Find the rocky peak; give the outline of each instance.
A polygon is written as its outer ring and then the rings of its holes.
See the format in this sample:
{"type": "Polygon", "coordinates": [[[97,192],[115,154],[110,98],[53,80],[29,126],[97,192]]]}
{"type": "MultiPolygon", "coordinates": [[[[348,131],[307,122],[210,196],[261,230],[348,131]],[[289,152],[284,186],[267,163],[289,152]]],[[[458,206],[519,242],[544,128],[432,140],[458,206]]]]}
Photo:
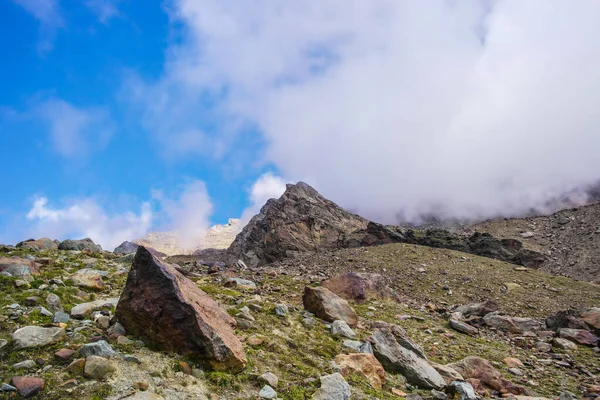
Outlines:
{"type": "Polygon", "coordinates": [[[302,252],[315,252],[334,249],[341,247],[346,235],[360,229],[365,229],[368,223],[366,219],[346,211],[333,202],[325,198],[309,185],[302,181],[295,184],[288,184],[284,193],[279,199],[271,199],[263,206],[258,215],[254,216],[243,230],[237,236],[229,249],[229,254],[242,259],[249,265],[254,266],[267,263],[302,252]]]}

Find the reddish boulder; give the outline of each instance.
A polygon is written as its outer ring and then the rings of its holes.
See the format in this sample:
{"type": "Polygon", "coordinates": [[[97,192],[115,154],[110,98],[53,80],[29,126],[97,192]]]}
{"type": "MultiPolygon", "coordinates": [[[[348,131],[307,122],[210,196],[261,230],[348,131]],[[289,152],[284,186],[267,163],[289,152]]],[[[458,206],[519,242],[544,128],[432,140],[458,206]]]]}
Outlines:
{"type": "Polygon", "coordinates": [[[2,257],[0,260],[0,272],[4,272],[14,277],[21,278],[30,275],[40,275],[40,265],[32,261],[24,259],[17,257],[10,258],[2,257]]]}
{"type": "Polygon", "coordinates": [[[505,316],[494,312],[495,313],[490,313],[483,317],[485,324],[492,328],[502,331],[516,334],[520,334],[526,332],[535,332],[541,330],[542,324],[537,320],[530,318],[525,318],[505,316]]]}
{"type": "Polygon", "coordinates": [[[461,374],[467,381],[471,383],[478,392],[482,395],[488,395],[490,390],[498,391],[503,394],[509,394],[522,395],[526,393],[526,388],[516,385],[503,377],[501,373],[492,366],[490,362],[482,358],[471,356],[456,363],[446,365],[461,374]]]}
{"type": "Polygon", "coordinates": [[[54,250],[58,249],[58,243],[48,238],[42,238],[37,240],[29,240],[21,242],[16,245],[17,248],[29,249],[35,251],[50,250],[54,250]]]}
{"type": "Polygon", "coordinates": [[[393,292],[386,284],[382,275],[373,273],[362,273],[348,272],[331,278],[323,282],[323,286],[327,288],[339,296],[347,300],[354,300],[359,302],[363,302],[370,299],[377,298],[381,299],[392,296],[393,292]]]}
{"type": "Polygon", "coordinates": [[[355,311],[351,308],[348,302],[326,288],[322,287],[305,287],[303,298],[303,302],[305,309],[315,314],[317,317],[329,322],[337,320],[342,320],[352,327],[356,327],[358,323],[358,316],[355,311]]]}
{"type": "Polygon", "coordinates": [[[386,374],[383,367],[373,354],[363,353],[347,354],[339,354],[335,359],[335,363],[340,366],[340,373],[345,377],[354,374],[364,377],[369,383],[373,387],[380,390],[386,381],[386,374]]]}
{"type": "Polygon", "coordinates": [[[147,343],[164,350],[173,351],[192,358],[217,370],[236,372],[243,370],[248,363],[241,342],[234,334],[235,320],[204,292],[191,281],[178,272],[173,267],[158,260],[145,248],[140,246],[136,254],[126,284],[116,309],[115,318],[130,334],[140,337],[147,343]]]}
{"type": "Polygon", "coordinates": [[[595,346],[599,339],[596,335],[589,331],[580,329],[576,329],[562,328],[559,332],[560,338],[566,339],[575,343],[585,345],[595,346]]]}
{"type": "Polygon", "coordinates": [[[595,330],[600,332],[600,308],[593,308],[586,310],[581,313],[581,319],[587,324],[595,330]]]}
{"type": "Polygon", "coordinates": [[[10,382],[11,385],[16,388],[19,395],[24,398],[28,398],[36,396],[44,387],[45,381],[40,378],[20,376],[16,377],[13,377],[10,382]]]}

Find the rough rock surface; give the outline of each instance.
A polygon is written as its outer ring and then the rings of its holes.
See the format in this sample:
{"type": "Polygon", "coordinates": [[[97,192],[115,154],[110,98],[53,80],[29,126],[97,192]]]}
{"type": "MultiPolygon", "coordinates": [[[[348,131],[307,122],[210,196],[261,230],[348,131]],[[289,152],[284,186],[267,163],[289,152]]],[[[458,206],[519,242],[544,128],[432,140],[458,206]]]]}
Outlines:
{"type": "Polygon", "coordinates": [[[358,354],[338,355],[334,360],[340,367],[340,373],[345,377],[354,374],[364,377],[373,388],[381,389],[382,385],[386,382],[386,374],[384,369],[380,362],[371,354],[358,354]]]}
{"type": "Polygon", "coordinates": [[[321,387],[313,394],[312,399],[315,400],[349,400],[351,395],[351,387],[345,380],[342,375],[338,373],[336,373],[329,375],[321,376],[320,380],[321,382],[321,387]]]}
{"type": "Polygon", "coordinates": [[[2,257],[0,260],[0,272],[9,274],[14,277],[18,277],[20,278],[25,277],[28,275],[39,275],[40,272],[38,264],[32,261],[16,257],[10,258],[2,257]]]}
{"type": "Polygon", "coordinates": [[[216,370],[242,371],[248,363],[241,343],[234,333],[235,320],[231,317],[213,300],[193,283],[170,266],[159,261],[144,247],[140,247],[137,252],[124,289],[116,310],[115,318],[129,333],[140,337],[146,342],[167,350],[172,350],[197,359],[206,363],[216,370]]]}
{"type": "Polygon", "coordinates": [[[41,347],[57,343],[66,338],[66,333],[64,328],[54,327],[47,328],[39,326],[26,326],[15,331],[12,336],[14,343],[15,349],[25,349],[41,347]]]}
{"type": "Polygon", "coordinates": [[[83,268],[75,273],[70,277],[76,286],[88,288],[96,290],[102,290],[106,287],[102,279],[102,273],[103,272],[88,268],[83,268]]]}
{"type": "Polygon", "coordinates": [[[470,304],[458,307],[455,311],[461,313],[465,317],[475,316],[482,317],[490,313],[498,311],[499,308],[497,302],[493,300],[486,300],[485,302],[477,303],[470,304]]]}
{"type": "Polygon", "coordinates": [[[593,329],[600,332],[600,308],[591,308],[582,312],[581,315],[582,320],[587,324],[593,329]]]}
{"type": "Polygon", "coordinates": [[[347,300],[354,300],[360,302],[373,299],[381,299],[393,296],[393,292],[386,284],[385,280],[382,275],[371,273],[363,273],[349,272],[344,274],[338,275],[322,282],[322,285],[341,297],[347,300]]]}
{"type": "Polygon", "coordinates": [[[534,332],[540,330],[542,326],[539,321],[531,318],[525,318],[505,316],[495,313],[489,313],[484,318],[485,323],[490,327],[503,331],[513,333],[534,332]]]}
{"type": "MultiPolygon", "coordinates": [[[[140,246],[140,244],[128,241],[126,241],[121,244],[112,251],[116,254],[125,254],[123,255],[131,254],[135,254],[140,246]]],[[[156,250],[151,247],[146,246],[146,249],[156,257],[160,258],[168,256],[166,254],[156,250]]]]}
{"type": "Polygon", "coordinates": [[[560,338],[566,339],[578,344],[594,346],[598,343],[599,338],[591,332],[586,330],[578,329],[562,328],[559,332],[560,338]]]}
{"type": "Polygon", "coordinates": [[[337,320],[343,320],[351,327],[355,327],[358,323],[358,317],[356,313],[350,306],[347,301],[338,296],[326,288],[322,287],[310,287],[306,286],[304,291],[303,302],[305,309],[315,314],[317,317],[329,322],[337,320]]]}
{"type": "Polygon", "coordinates": [[[71,240],[69,239],[62,242],[58,245],[58,249],[61,250],[88,251],[95,252],[102,252],[101,246],[94,243],[92,239],[88,238],[78,240],[71,240]]]}
{"type": "Polygon", "coordinates": [[[361,217],[350,213],[323,197],[314,189],[305,183],[301,182],[294,185],[289,184],[284,194],[277,200],[273,199],[269,200],[236,237],[228,251],[232,256],[243,259],[250,267],[269,263],[302,252],[316,252],[343,247],[344,237],[354,231],[366,228],[368,221],[361,217]]]}
{"type": "Polygon", "coordinates": [[[41,392],[45,385],[45,381],[41,378],[31,377],[20,376],[16,377],[13,377],[10,382],[11,385],[16,388],[19,395],[24,398],[30,398],[35,396],[41,392]]]}
{"type": "Polygon", "coordinates": [[[489,361],[479,357],[470,356],[457,363],[448,364],[447,366],[455,370],[471,383],[480,394],[484,394],[490,390],[494,390],[504,394],[509,393],[517,395],[525,394],[526,390],[521,386],[516,385],[504,378],[500,372],[493,367],[489,361]]]}
{"type": "Polygon", "coordinates": [[[100,310],[106,306],[113,307],[117,305],[119,298],[109,298],[107,299],[102,299],[91,302],[78,304],[71,309],[70,312],[71,317],[78,319],[81,319],[88,315],[94,311],[100,310]]]}
{"type": "Polygon", "coordinates": [[[25,249],[30,249],[35,251],[50,250],[55,250],[59,248],[57,242],[52,240],[48,238],[42,238],[35,240],[30,240],[19,242],[15,247],[25,249]]]}
{"type": "Polygon", "coordinates": [[[412,351],[401,346],[396,340],[390,329],[377,329],[369,339],[373,346],[375,356],[386,369],[391,372],[398,372],[405,376],[408,382],[419,387],[426,389],[440,389],[445,386],[445,382],[441,375],[425,360],[412,351]]]}

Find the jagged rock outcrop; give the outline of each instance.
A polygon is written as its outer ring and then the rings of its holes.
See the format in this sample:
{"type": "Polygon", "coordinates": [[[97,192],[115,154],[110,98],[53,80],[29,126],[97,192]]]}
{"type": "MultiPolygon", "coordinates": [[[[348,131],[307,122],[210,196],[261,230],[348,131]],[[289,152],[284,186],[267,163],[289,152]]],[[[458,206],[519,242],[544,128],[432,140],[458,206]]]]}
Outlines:
{"type": "Polygon", "coordinates": [[[198,360],[217,370],[224,370],[238,372],[244,369],[247,363],[246,356],[241,343],[234,333],[235,320],[231,317],[211,298],[188,279],[178,272],[173,267],[158,260],[145,247],[140,247],[136,254],[125,286],[116,309],[115,318],[126,330],[130,334],[140,337],[146,342],[164,350],[171,350],[198,360]]]}
{"type": "MultiPolygon", "coordinates": [[[[122,242],[122,244],[115,248],[113,252],[117,254],[124,254],[124,255],[136,253],[138,248],[140,247],[140,244],[128,241],[122,242]]],[[[166,254],[156,250],[151,247],[145,246],[148,251],[156,257],[163,258],[161,257],[166,257],[166,254]]]]}
{"type": "Polygon", "coordinates": [[[346,237],[343,247],[355,247],[388,244],[393,243],[406,243],[438,248],[444,248],[492,258],[532,268],[539,268],[546,260],[546,256],[535,251],[523,248],[523,243],[515,239],[498,239],[487,233],[476,233],[470,236],[455,234],[445,230],[437,229],[429,229],[421,230],[404,228],[396,226],[387,226],[370,221],[364,230],[356,231],[346,237]]]}
{"type": "Polygon", "coordinates": [[[79,240],[71,240],[69,239],[65,240],[58,245],[58,249],[61,250],[88,251],[93,252],[102,252],[101,246],[94,243],[92,239],[88,238],[86,238],[79,240]]]}
{"type": "Polygon", "coordinates": [[[288,183],[286,192],[277,200],[271,199],[263,206],[258,215],[254,216],[243,230],[237,236],[229,249],[230,254],[245,261],[250,266],[254,266],[273,262],[279,259],[302,252],[316,252],[344,247],[345,236],[357,230],[366,229],[368,221],[357,215],[348,212],[322,196],[306,183],[300,182],[294,185],[288,183]]]}
{"type": "Polygon", "coordinates": [[[37,240],[31,239],[17,243],[16,248],[29,249],[36,251],[47,250],[54,250],[58,248],[58,242],[48,238],[42,238],[37,240]]]}

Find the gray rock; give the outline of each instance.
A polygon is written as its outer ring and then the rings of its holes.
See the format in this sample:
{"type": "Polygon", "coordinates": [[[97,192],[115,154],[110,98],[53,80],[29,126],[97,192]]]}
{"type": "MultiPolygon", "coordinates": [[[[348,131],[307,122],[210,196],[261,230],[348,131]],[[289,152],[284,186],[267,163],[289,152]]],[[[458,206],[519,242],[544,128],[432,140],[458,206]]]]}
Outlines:
{"type": "Polygon", "coordinates": [[[351,395],[351,387],[345,380],[342,375],[337,373],[320,377],[321,387],[313,394],[312,399],[317,400],[349,400],[351,395]]]}
{"type": "Polygon", "coordinates": [[[123,355],[122,358],[124,361],[137,364],[139,365],[143,363],[142,362],[138,357],[131,355],[123,355]]]}
{"type": "Polygon", "coordinates": [[[433,389],[432,389],[430,393],[431,393],[433,399],[438,400],[447,400],[448,396],[443,392],[433,389]]]}
{"type": "Polygon", "coordinates": [[[107,329],[107,333],[110,337],[110,335],[124,336],[126,335],[126,331],[125,329],[120,323],[116,322],[116,323],[109,327],[108,331],[107,329]]]}
{"type": "Polygon", "coordinates": [[[283,304],[276,304],[275,309],[275,314],[281,317],[283,317],[287,316],[289,311],[287,306],[283,304]]]}
{"type": "Polygon", "coordinates": [[[343,336],[350,339],[354,339],[356,336],[356,334],[345,321],[341,320],[337,320],[332,323],[331,330],[331,334],[336,335],[343,336]]]}
{"type": "Polygon", "coordinates": [[[97,245],[89,238],[78,240],[66,240],[60,243],[58,247],[59,250],[64,250],[81,251],[88,250],[94,252],[102,252],[102,249],[100,245],[97,245]]]}
{"type": "Polygon", "coordinates": [[[18,390],[15,387],[6,383],[2,383],[1,387],[0,388],[0,392],[15,392],[18,390]]]}
{"type": "Polygon", "coordinates": [[[4,339],[0,339],[0,350],[4,348],[8,343],[8,341],[4,339]]]}
{"type": "Polygon", "coordinates": [[[558,399],[561,400],[577,400],[578,398],[577,396],[570,392],[566,391],[562,391],[559,395],[558,399]]]}
{"type": "Polygon", "coordinates": [[[27,360],[20,362],[13,365],[12,368],[17,370],[24,369],[26,370],[36,368],[37,364],[32,360],[27,360]]]}
{"type": "Polygon", "coordinates": [[[577,350],[578,348],[577,344],[574,343],[569,340],[562,338],[554,338],[553,340],[553,344],[552,346],[559,349],[568,350],[577,350]]]}
{"type": "Polygon", "coordinates": [[[84,370],[84,376],[88,378],[98,380],[102,380],[117,370],[114,365],[111,361],[106,359],[99,356],[92,355],[87,357],[86,356],[86,360],[84,370]]]}
{"type": "Polygon", "coordinates": [[[106,341],[101,340],[97,342],[85,344],[80,348],[79,352],[81,357],[83,358],[91,356],[96,356],[103,357],[107,358],[116,356],[117,354],[112,348],[106,341]]]}
{"type": "Polygon", "coordinates": [[[45,308],[41,306],[38,309],[41,315],[49,317],[51,317],[53,316],[52,312],[51,312],[45,308]]]}
{"type": "Polygon", "coordinates": [[[371,337],[370,340],[373,345],[375,357],[379,360],[386,370],[393,372],[398,372],[405,376],[408,382],[421,388],[428,389],[440,389],[446,385],[445,381],[439,373],[424,359],[420,357],[414,352],[401,346],[396,340],[392,332],[388,329],[377,329],[371,337]]]}
{"type": "Polygon", "coordinates": [[[343,346],[352,350],[356,352],[360,352],[361,347],[363,344],[363,342],[354,340],[344,340],[342,343],[343,346]]]}
{"type": "Polygon", "coordinates": [[[94,311],[102,309],[105,305],[109,305],[114,308],[117,304],[119,299],[117,298],[109,298],[105,299],[97,300],[92,302],[79,304],[72,308],[70,312],[71,316],[76,319],[82,319],[86,316],[90,314],[94,311]]]}
{"type": "Polygon", "coordinates": [[[53,319],[53,323],[67,323],[70,321],[70,317],[69,314],[62,312],[58,311],[54,313],[53,319]]]}
{"type": "Polygon", "coordinates": [[[470,335],[475,335],[478,333],[478,329],[468,324],[454,319],[450,319],[449,322],[450,327],[459,332],[470,335]]]}
{"type": "Polygon", "coordinates": [[[463,381],[452,381],[448,386],[450,393],[458,395],[458,400],[479,400],[475,393],[474,389],[470,383],[463,381]]]}
{"type": "Polygon", "coordinates": [[[56,312],[63,312],[64,310],[61,304],[61,301],[59,296],[53,293],[50,293],[46,298],[46,302],[50,310],[56,312]]]}
{"type": "Polygon", "coordinates": [[[272,387],[277,387],[279,381],[278,377],[274,374],[270,372],[268,372],[263,374],[258,378],[265,382],[272,387]]]}
{"type": "Polygon", "coordinates": [[[63,328],[55,327],[48,328],[37,326],[26,326],[14,332],[12,336],[16,350],[41,347],[57,343],[66,338],[66,333],[63,328]]]}
{"type": "Polygon", "coordinates": [[[543,327],[540,321],[530,318],[526,318],[512,317],[501,315],[496,312],[485,315],[483,318],[485,323],[490,327],[503,331],[513,333],[535,332],[540,330],[543,327]]]}
{"type": "Polygon", "coordinates": [[[372,346],[370,342],[366,342],[364,343],[363,343],[359,350],[360,354],[361,353],[373,354],[373,350],[372,346]]]}
{"type": "Polygon", "coordinates": [[[237,288],[246,289],[256,289],[256,283],[252,281],[240,278],[231,278],[227,281],[226,286],[232,286],[237,288]]]}
{"type": "Polygon", "coordinates": [[[260,391],[259,393],[259,397],[263,399],[275,399],[277,398],[277,394],[275,390],[270,386],[269,385],[265,385],[260,391]]]}

